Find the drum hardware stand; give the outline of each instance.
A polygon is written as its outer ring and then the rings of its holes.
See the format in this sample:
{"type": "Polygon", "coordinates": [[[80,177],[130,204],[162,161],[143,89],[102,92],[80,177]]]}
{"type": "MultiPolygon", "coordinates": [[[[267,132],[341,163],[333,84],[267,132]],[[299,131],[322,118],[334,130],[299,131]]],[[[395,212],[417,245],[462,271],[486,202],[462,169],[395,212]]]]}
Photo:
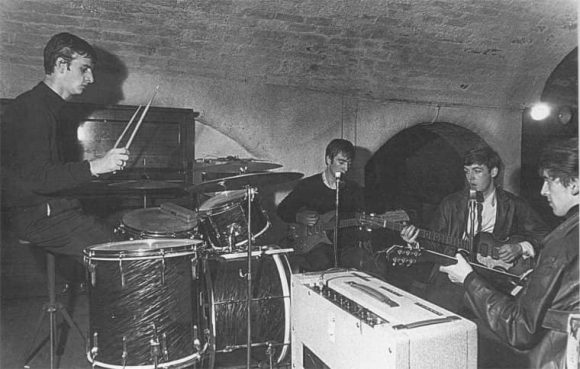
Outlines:
{"type": "Polygon", "coordinates": [[[247,280],[247,299],[246,297],[247,305],[247,345],[246,368],[250,369],[251,363],[251,346],[252,342],[251,335],[251,313],[252,291],[252,267],[251,263],[252,249],[251,217],[251,209],[253,197],[257,190],[246,185],[246,196],[248,213],[247,216],[248,219],[247,224],[247,272],[246,276],[247,280]]]}
{"type": "Polygon", "coordinates": [[[66,309],[61,303],[56,301],[56,286],[55,255],[47,252],[46,257],[47,266],[48,292],[49,302],[43,304],[42,312],[39,318],[32,343],[37,337],[45,317],[48,315],[49,319],[49,336],[39,344],[36,349],[28,351],[30,352],[24,364],[24,368],[30,368],[29,364],[47,341],[50,345],[50,369],[55,368],[55,346],[57,337],[57,328],[56,324],[57,314],[60,313],[70,328],[75,328],[85,343],[85,338],[79,326],[74,322],[66,309]]]}
{"type": "Polygon", "coordinates": [[[275,354],[275,350],[273,347],[272,342],[268,342],[267,348],[266,351],[266,355],[268,356],[269,364],[269,368],[272,369],[273,369],[273,355],[275,354]]]}

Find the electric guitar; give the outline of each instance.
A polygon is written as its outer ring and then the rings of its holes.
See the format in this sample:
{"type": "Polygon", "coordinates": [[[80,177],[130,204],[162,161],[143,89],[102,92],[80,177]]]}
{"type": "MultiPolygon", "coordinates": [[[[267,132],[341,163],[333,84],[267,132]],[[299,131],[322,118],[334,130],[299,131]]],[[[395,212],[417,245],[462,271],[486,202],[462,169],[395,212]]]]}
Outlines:
{"type": "MultiPolygon", "coordinates": [[[[334,230],[335,224],[335,211],[330,211],[319,216],[318,222],[312,226],[296,223],[292,223],[288,225],[287,241],[289,242],[288,246],[293,248],[297,254],[302,254],[308,252],[317,245],[321,243],[332,244],[326,232],[334,230]]],[[[338,228],[357,227],[364,226],[372,228],[372,224],[363,223],[361,220],[367,217],[364,213],[356,213],[353,218],[339,220],[338,228]]],[[[393,222],[405,222],[410,220],[405,211],[400,210],[386,212],[378,217],[393,222]]]]}
{"type": "MultiPolygon", "coordinates": [[[[491,233],[481,232],[476,235],[473,241],[455,238],[441,233],[419,229],[418,237],[446,245],[438,250],[433,247],[421,245],[418,249],[412,249],[406,246],[394,245],[385,251],[387,259],[391,260],[394,264],[411,265],[415,263],[428,262],[444,265],[448,265],[456,263],[455,253],[459,252],[463,254],[476,271],[483,275],[500,289],[512,293],[515,287],[520,286],[534,266],[534,259],[530,258],[525,259],[521,257],[510,263],[500,260],[498,254],[498,248],[505,244],[522,242],[522,237],[513,236],[505,240],[496,240],[491,233]]],[[[406,225],[394,222],[387,219],[383,219],[379,216],[365,216],[361,218],[361,223],[376,227],[386,228],[400,232],[406,225]]]]}

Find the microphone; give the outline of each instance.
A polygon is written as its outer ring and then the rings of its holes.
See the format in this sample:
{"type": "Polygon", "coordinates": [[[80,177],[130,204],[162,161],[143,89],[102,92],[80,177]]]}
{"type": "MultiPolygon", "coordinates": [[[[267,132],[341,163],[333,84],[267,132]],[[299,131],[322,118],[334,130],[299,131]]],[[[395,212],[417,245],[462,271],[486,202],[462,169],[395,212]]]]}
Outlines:
{"type": "Polygon", "coordinates": [[[338,188],[340,184],[342,175],[343,173],[339,171],[338,171],[334,173],[336,186],[338,188]]]}

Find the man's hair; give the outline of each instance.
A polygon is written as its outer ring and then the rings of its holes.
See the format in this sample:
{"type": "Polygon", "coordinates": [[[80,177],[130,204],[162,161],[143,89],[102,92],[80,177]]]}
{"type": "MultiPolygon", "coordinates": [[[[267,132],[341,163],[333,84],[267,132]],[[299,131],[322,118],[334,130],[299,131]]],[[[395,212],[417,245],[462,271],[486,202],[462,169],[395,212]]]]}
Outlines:
{"type": "Polygon", "coordinates": [[[578,137],[562,139],[553,141],[546,145],[541,154],[538,165],[538,169],[540,176],[544,176],[544,170],[550,178],[554,179],[558,178],[564,186],[568,186],[573,180],[578,179],[578,169],[579,165],[578,150],[578,137]]]}
{"type": "Polygon", "coordinates": [[[469,166],[474,164],[481,165],[486,165],[490,171],[494,168],[498,168],[498,177],[500,172],[502,168],[502,163],[500,158],[498,154],[492,149],[486,145],[480,145],[482,146],[477,146],[469,150],[464,154],[463,161],[463,166],[469,166]]]}
{"type": "Polygon", "coordinates": [[[84,40],[72,34],[64,32],[54,35],[48,42],[44,49],[44,69],[46,74],[53,74],[57,59],[61,57],[69,63],[70,63],[76,54],[87,57],[96,63],[97,59],[96,52],[90,44],[84,40]]]}
{"type": "Polygon", "coordinates": [[[350,141],[342,139],[334,139],[327,145],[325,153],[325,157],[329,157],[332,161],[335,156],[341,153],[348,159],[353,160],[355,155],[355,147],[350,141]]]}

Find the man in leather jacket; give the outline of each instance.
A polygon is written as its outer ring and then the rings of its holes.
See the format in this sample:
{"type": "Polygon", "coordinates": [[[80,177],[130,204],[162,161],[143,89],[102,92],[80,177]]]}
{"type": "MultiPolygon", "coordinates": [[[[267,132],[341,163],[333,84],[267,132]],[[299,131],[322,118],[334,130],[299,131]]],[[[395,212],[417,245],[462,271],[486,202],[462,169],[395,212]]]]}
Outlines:
{"type": "Polygon", "coordinates": [[[529,368],[566,368],[567,321],[570,315],[580,313],[580,282],[578,254],[579,250],[579,223],[578,208],[580,201],[580,185],[578,181],[578,138],[572,138],[552,143],[544,149],[539,161],[539,171],[544,180],[541,192],[547,199],[555,215],[564,218],[563,222],[542,240],[542,248],[535,268],[528,278],[526,285],[515,297],[495,290],[487,281],[477,274],[461,255],[457,254],[458,264],[440,268],[455,283],[462,284],[465,290],[469,306],[486,327],[492,331],[501,339],[517,349],[526,350],[530,360],[529,368]]]}
{"type": "MultiPolygon", "coordinates": [[[[497,186],[496,180],[500,174],[501,160],[498,154],[488,146],[477,146],[466,152],[463,157],[465,178],[467,185],[465,189],[449,195],[442,200],[427,227],[430,230],[457,240],[467,240],[475,235],[475,240],[482,240],[484,236],[497,241],[497,258],[478,253],[477,257],[479,262],[491,268],[508,265],[517,261],[535,257],[539,251],[540,240],[550,231],[547,225],[525,200],[497,186]],[[478,204],[479,210],[468,207],[471,195],[477,193],[481,194],[478,204]]],[[[446,275],[440,272],[437,265],[433,268],[429,282],[431,287],[421,297],[453,312],[465,315],[467,313],[463,298],[464,292],[462,288],[450,283],[446,275]]],[[[428,248],[447,255],[454,256],[456,248],[443,244],[421,239],[420,244],[428,248]]],[[[401,237],[412,246],[417,244],[418,229],[411,224],[401,231],[401,237]]]]}

